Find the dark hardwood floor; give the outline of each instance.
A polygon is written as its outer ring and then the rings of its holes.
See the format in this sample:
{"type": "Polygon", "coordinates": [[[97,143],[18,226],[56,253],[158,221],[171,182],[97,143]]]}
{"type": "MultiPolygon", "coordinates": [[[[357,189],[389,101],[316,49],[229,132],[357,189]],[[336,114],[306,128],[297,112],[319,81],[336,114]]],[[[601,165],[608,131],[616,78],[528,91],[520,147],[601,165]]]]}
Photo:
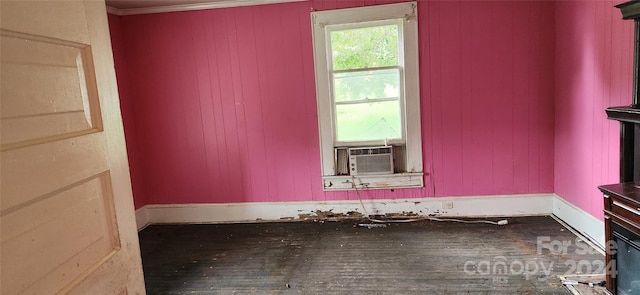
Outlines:
{"type": "Polygon", "coordinates": [[[427,221],[389,224],[385,227],[369,228],[357,226],[365,221],[260,223],[246,224],[188,225],[152,225],[139,232],[147,294],[569,294],[556,275],[602,272],[604,256],[576,241],[577,237],[551,217],[508,218],[509,224],[504,226],[427,221]]]}

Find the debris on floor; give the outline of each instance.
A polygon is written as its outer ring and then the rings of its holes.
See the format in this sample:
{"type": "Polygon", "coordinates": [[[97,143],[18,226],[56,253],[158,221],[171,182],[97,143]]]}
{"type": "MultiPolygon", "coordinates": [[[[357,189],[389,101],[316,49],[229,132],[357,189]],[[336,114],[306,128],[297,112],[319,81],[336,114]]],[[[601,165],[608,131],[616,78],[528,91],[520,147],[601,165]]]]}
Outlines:
{"type": "Polygon", "coordinates": [[[580,275],[558,276],[562,282],[565,287],[575,295],[604,295],[609,293],[603,283],[605,279],[605,274],[586,274],[580,275]]]}
{"type": "Polygon", "coordinates": [[[385,224],[358,224],[359,227],[367,227],[368,229],[375,228],[385,228],[388,226],[385,224]]]}
{"type": "Polygon", "coordinates": [[[361,219],[365,216],[361,213],[356,211],[350,211],[346,213],[336,213],[331,210],[327,211],[316,210],[315,212],[298,214],[298,218],[301,220],[331,220],[354,219],[361,219]]]}

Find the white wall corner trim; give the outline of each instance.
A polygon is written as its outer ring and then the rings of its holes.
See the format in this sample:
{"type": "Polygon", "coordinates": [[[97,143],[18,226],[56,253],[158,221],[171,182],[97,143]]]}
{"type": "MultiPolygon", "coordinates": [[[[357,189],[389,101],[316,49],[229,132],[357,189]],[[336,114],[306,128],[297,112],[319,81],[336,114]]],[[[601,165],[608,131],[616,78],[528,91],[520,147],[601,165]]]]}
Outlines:
{"type": "Polygon", "coordinates": [[[302,2],[307,0],[220,0],[215,1],[200,3],[168,5],[161,6],[137,8],[119,9],[111,6],[107,6],[107,12],[113,14],[122,16],[125,15],[132,15],[147,14],[160,13],[173,12],[188,11],[210,9],[235,7],[259,5],[295,2],[302,2]]]}
{"type": "Polygon", "coordinates": [[[136,221],[138,231],[140,231],[147,227],[150,223],[149,217],[147,209],[147,206],[142,206],[144,207],[139,208],[135,211],[136,221]]]}
{"type": "MultiPolygon", "coordinates": [[[[312,215],[318,210],[324,212],[330,211],[335,214],[352,212],[365,213],[359,200],[340,200],[336,201],[271,202],[253,202],[241,203],[146,205],[136,211],[137,220],[139,230],[150,224],[189,223],[214,223],[257,222],[291,220],[300,220],[301,215],[312,215]]],[[[367,214],[378,214],[412,212],[422,216],[447,217],[490,217],[545,215],[551,215],[554,195],[550,194],[529,194],[523,195],[453,197],[362,200],[367,214]]]]}
{"type": "Polygon", "coordinates": [[[560,219],[576,230],[582,235],[588,238],[600,248],[604,249],[605,241],[604,222],[585,211],[570,203],[561,197],[554,194],[553,201],[553,214],[560,219]]]}

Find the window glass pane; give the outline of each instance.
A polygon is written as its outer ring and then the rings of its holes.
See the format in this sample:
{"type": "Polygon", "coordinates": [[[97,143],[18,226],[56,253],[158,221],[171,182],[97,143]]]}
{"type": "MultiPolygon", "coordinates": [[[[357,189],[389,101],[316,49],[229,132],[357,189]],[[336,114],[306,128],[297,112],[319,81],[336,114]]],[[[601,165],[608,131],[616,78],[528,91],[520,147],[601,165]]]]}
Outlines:
{"type": "Polygon", "coordinates": [[[367,99],[394,98],[400,97],[399,91],[400,77],[398,69],[389,69],[387,70],[365,71],[338,73],[334,74],[334,97],[336,102],[341,102],[367,99]]]}
{"type": "Polygon", "coordinates": [[[354,104],[336,105],[336,137],[337,141],[364,141],[371,140],[400,139],[402,133],[401,129],[400,104],[399,100],[378,102],[354,104]]]}
{"type": "Polygon", "coordinates": [[[394,66],[398,64],[398,25],[381,26],[335,31],[331,31],[331,45],[333,68],[335,70],[355,69],[388,66],[394,66]]]}

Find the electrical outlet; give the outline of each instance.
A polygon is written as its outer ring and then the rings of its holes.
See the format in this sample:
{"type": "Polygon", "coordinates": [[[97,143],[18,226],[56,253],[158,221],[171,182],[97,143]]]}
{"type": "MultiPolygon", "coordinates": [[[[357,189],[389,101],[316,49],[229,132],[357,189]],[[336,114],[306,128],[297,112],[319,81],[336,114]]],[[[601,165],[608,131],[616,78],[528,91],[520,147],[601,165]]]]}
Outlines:
{"type": "Polygon", "coordinates": [[[444,201],[446,202],[442,202],[442,209],[453,209],[453,202],[451,201],[444,201]]]}

